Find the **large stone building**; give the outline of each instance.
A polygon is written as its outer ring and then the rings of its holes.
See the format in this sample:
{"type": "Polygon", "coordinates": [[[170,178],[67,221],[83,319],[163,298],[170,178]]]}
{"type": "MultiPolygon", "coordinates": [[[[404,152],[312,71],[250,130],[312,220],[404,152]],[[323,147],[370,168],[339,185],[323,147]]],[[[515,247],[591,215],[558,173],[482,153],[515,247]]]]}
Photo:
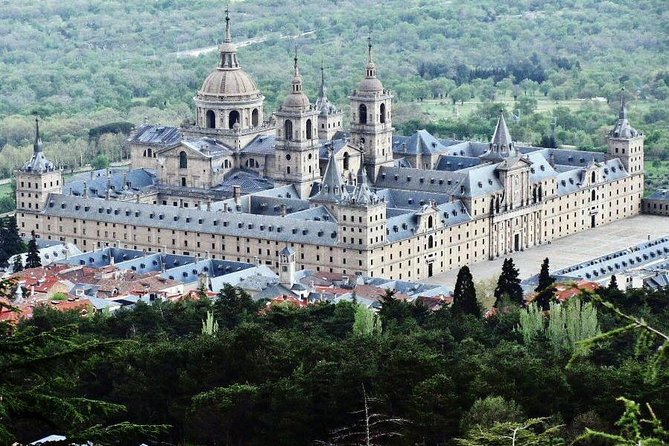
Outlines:
{"type": "Polygon", "coordinates": [[[608,152],[600,153],[516,145],[501,114],[489,144],[469,141],[439,140],[423,130],[411,136],[393,135],[392,93],[379,80],[370,42],[367,62],[360,84],[349,96],[351,111],[348,132],[342,130],[342,112],[327,99],[324,81],[313,104],[305,94],[296,56],[290,90],[271,120],[264,119],[263,96],[251,76],[241,68],[226,16],[226,33],[218,67],[209,75],[195,96],[196,120],[179,128],[142,124],[130,138],[132,165],[128,172],[100,171],[76,176],[64,185],[60,172],[43,155],[38,132],[33,158],[16,173],[19,226],[24,234],[34,230],[43,238],[72,243],[84,251],[109,246],[235,261],[258,262],[280,269],[280,252],[287,247],[294,253],[296,268],[398,279],[420,279],[471,263],[503,256],[639,213],[644,189],[643,135],[629,125],[624,102],[608,140],[608,152]]]}

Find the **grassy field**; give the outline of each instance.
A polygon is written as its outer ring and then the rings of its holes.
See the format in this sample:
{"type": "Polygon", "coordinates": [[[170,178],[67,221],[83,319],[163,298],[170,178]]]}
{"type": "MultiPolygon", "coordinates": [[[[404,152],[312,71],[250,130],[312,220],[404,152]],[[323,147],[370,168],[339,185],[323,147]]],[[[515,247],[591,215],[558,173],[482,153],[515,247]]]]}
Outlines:
{"type": "Polygon", "coordinates": [[[11,194],[11,186],[8,182],[7,184],[4,184],[0,185],[0,198],[1,198],[7,195],[11,194]]]}
{"type": "Polygon", "coordinates": [[[660,188],[669,188],[669,161],[653,160],[655,161],[646,160],[645,168],[646,174],[646,189],[648,192],[660,188]]]}

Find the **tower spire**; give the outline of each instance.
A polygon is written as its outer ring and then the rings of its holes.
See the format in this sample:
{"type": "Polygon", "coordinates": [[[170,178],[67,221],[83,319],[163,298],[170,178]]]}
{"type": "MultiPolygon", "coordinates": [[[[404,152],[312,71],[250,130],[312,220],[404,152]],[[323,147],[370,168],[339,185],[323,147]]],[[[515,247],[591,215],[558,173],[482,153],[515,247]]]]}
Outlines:
{"type": "Polygon", "coordinates": [[[373,63],[372,56],[372,40],[371,35],[369,35],[367,41],[368,39],[368,63],[373,63]]]}
{"type": "Polygon", "coordinates": [[[220,47],[220,62],[219,69],[238,69],[240,66],[237,57],[237,49],[232,40],[229,10],[226,6],[225,13],[225,35],[224,40],[220,47]]]}
{"type": "Polygon", "coordinates": [[[297,47],[298,46],[295,46],[294,53],[294,76],[297,77],[299,76],[298,60],[297,47]]]}
{"type": "Polygon", "coordinates": [[[35,117],[35,133],[34,152],[35,154],[43,151],[43,144],[40,136],[39,127],[39,118],[35,117]]]}
{"type": "Polygon", "coordinates": [[[321,72],[321,81],[319,93],[319,98],[324,99],[326,98],[326,90],[324,74],[324,67],[322,63],[320,68],[321,72]]]}
{"type": "Polygon", "coordinates": [[[225,14],[226,27],[225,34],[225,40],[223,40],[227,43],[232,43],[230,24],[229,9],[226,5],[225,14]]]}
{"type": "Polygon", "coordinates": [[[625,89],[623,86],[621,89],[620,105],[619,116],[620,119],[626,119],[627,117],[627,113],[625,101],[625,89]]]}

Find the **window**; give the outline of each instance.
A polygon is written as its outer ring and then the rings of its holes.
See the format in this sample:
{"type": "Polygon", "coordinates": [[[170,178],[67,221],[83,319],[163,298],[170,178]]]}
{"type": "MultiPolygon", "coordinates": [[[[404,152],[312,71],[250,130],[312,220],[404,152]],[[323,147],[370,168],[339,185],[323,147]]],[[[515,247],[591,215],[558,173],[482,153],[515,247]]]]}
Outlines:
{"type": "Polygon", "coordinates": [[[381,123],[385,123],[386,121],[386,107],[384,103],[383,102],[380,106],[380,121],[381,123]]]}
{"type": "Polygon", "coordinates": [[[233,129],[235,124],[239,122],[240,122],[240,114],[238,111],[234,110],[230,112],[228,119],[228,127],[229,129],[233,129]]]}
{"type": "Polygon", "coordinates": [[[252,124],[255,128],[256,127],[259,125],[259,111],[257,108],[252,111],[252,124]]]}
{"type": "Polygon", "coordinates": [[[307,119],[306,124],[306,137],[308,140],[313,139],[313,134],[312,136],[313,131],[312,127],[312,123],[311,119],[307,119]]]}
{"type": "Polygon", "coordinates": [[[367,108],[365,104],[360,104],[359,109],[359,123],[362,124],[366,124],[367,122],[367,108]]]}
{"type": "Polygon", "coordinates": [[[179,155],[179,166],[182,170],[183,169],[187,168],[188,161],[187,160],[187,155],[185,151],[181,151],[179,155]]]}
{"type": "Polygon", "coordinates": [[[206,127],[209,128],[216,128],[216,117],[214,111],[210,110],[209,109],[206,113],[206,127]]]}
{"type": "Polygon", "coordinates": [[[183,177],[181,179],[181,186],[184,187],[186,186],[186,179],[187,178],[183,177]]]}
{"type": "Polygon", "coordinates": [[[350,168],[350,156],[348,152],[345,152],[343,158],[343,169],[345,170],[349,170],[350,168]]]}
{"type": "Polygon", "coordinates": [[[293,130],[292,121],[287,119],[284,123],[284,127],[285,139],[291,141],[289,140],[293,140],[293,130]]]}

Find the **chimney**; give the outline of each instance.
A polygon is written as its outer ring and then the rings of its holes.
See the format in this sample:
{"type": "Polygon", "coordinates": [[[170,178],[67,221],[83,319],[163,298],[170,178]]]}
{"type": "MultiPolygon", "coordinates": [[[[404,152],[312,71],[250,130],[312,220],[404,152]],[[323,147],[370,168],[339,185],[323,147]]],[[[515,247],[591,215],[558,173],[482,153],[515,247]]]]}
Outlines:
{"type": "Polygon", "coordinates": [[[287,215],[287,209],[286,204],[282,203],[280,206],[280,208],[281,216],[284,217],[287,215]]]}
{"type": "Polygon", "coordinates": [[[241,186],[239,185],[234,185],[233,188],[233,197],[236,205],[239,206],[241,203],[241,186]]]}
{"type": "Polygon", "coordinates": [[[83,183],[83,198],[88,198],[88,188],[87,183],[85,180],[83,183]]]}

